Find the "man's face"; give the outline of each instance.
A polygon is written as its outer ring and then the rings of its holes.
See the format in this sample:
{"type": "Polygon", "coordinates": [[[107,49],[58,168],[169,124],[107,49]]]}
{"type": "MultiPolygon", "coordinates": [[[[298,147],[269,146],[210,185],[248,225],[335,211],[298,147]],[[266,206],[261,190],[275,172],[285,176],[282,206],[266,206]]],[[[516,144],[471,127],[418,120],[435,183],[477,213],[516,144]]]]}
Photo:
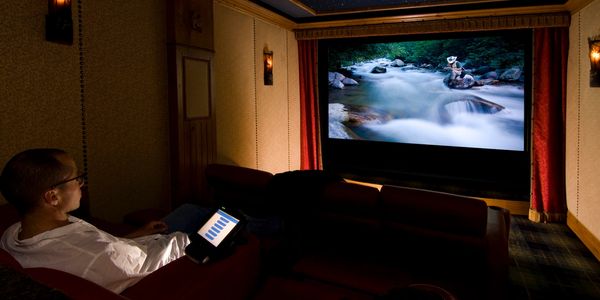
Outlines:
{"type": "Polygon", "coordinates": [[[62,156],[57,158],[65,165],[70,167],[71,171],[63,180],[69,180],[66,182],[56,186],[57,192],[57,196],[59,196],[59,203],[57,207],[59,209],[63,212],[66,213],[70,212],[80,207],[82,181],[78,180],[70,180],[75,178],[82,175],[78,173],[78,169],[73,159],[67,156],[62,156]]]}

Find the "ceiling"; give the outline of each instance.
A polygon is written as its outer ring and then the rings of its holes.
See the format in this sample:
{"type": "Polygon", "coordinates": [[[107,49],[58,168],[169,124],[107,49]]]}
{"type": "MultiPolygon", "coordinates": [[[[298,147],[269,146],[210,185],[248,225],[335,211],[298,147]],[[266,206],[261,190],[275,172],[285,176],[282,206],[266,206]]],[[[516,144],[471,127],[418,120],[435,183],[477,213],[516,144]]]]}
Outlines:
{"type": "Polygon", "coordinates": [[[546,5],[565,4],[568,0],[249,0],[297,23],[354,19],[391,16],[439,13],[445,13],[468,10],[511,8],[546,5]]]}

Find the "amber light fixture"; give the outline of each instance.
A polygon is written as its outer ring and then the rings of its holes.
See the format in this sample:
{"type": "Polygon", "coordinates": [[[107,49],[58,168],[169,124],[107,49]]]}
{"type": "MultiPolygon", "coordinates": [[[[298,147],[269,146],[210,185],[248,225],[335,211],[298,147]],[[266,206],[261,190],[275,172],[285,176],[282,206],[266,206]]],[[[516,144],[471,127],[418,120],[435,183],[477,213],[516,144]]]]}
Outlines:
{"type": "Polygon", "coordinates": [[[591,67],[590,72],[590,87],[600,87],[600,39],[589,39],[589,51],[590,51],[589,55],[591,67]]]}
{"type": "Polygon", "coordinates": [[[49,41],[64,44],[71,45],[73,41],[73,28],[71,4],[71,0],[48,0],[48,13],[46,16],[46,40],[49,41]]]}
{"type": "Polygon", "coordinates": [[[264,85],[273,85],[273,52],[265,49],[263,52],[264,66],[264,85]]]}

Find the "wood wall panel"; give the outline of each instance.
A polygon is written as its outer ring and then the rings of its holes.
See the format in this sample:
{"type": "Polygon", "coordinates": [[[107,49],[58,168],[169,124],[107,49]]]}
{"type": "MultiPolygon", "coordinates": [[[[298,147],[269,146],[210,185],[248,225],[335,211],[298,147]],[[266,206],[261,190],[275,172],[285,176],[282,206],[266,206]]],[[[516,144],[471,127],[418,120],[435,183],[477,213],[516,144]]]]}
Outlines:
{"type": "Polygon", "coordinates": [[[213,0],[167,0],[167,22],[168,26],[167,35],[167,42],[171,44],[178,44],[205,49],[212,50],[214,37],[213,32],[213,0]]]}
{"type": "Polygon", "coordinates": [[[206,50],[180,45],[169,45],[169,85],[170,89],[169,98],[171,117],[171,152],[173,197],[172,201],[174,208],[185,202],[204,203],[207,198],[207,187],[204,172],[207,165],[215,161],[216,153],[216,138],[215,117],[213,101],[213,53],[206,50]],[[197,101],[206,101],[205,105],[207,110],[206,115],[200,116],[190,115],[189,104],[197,101]],[[186,66],[189,67],[195,64],[202,64],[206,69],[206,74],[186,71],[186,66]],[[197,99],[198,95],[202,95],[208,99],[197,99]]]}

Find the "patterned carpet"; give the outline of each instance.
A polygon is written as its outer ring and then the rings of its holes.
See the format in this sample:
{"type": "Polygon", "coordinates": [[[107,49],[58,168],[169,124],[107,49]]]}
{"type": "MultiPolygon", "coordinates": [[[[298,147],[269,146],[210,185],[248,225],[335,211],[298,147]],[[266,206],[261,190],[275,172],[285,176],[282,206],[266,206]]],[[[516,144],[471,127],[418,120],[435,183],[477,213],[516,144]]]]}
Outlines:
{"type": "Polygon", "coordinates": [[[564,224],[547,224],[530,222],[525,216],[512,216],[509,243],[509,252],[511,257],[509,300],[516,300],[525,299],[529,300],[568,299],[580,300],[589,299],[600,299],[600,263],[569,228],[564,224]]]}

